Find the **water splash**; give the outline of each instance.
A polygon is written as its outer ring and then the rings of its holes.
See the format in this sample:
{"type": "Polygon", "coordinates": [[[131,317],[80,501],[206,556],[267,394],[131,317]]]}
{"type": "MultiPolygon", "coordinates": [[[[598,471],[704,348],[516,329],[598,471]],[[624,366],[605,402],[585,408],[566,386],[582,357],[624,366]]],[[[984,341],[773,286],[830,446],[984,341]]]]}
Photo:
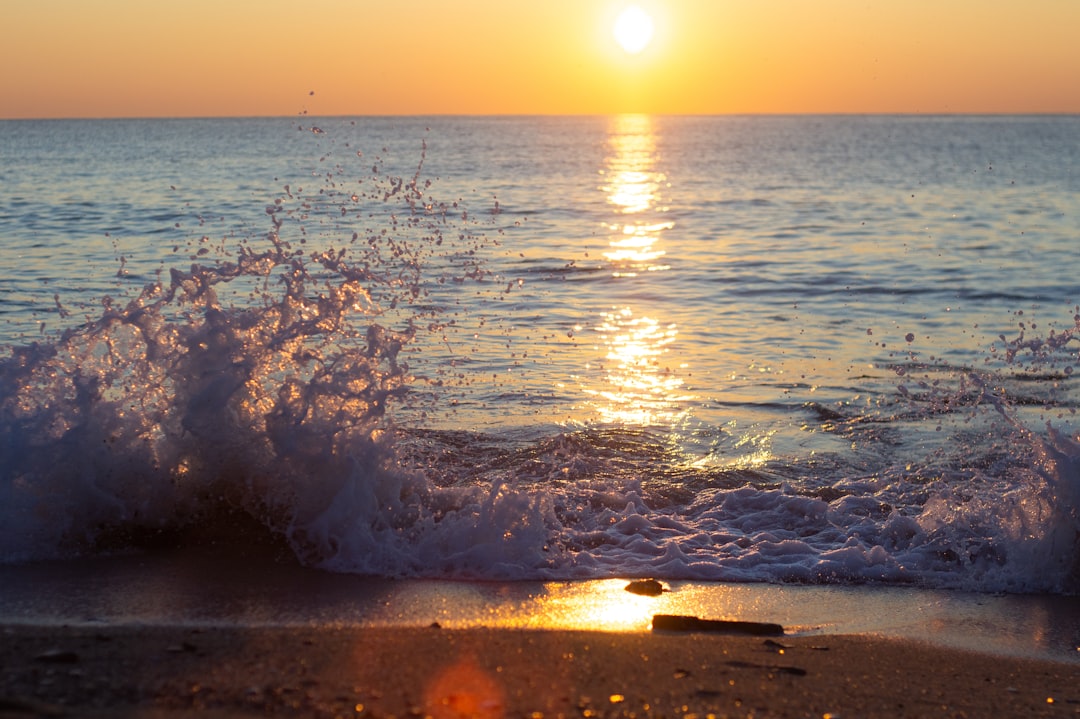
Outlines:
{"type": "Polygon", "coordinates": [[[174,269],[124,302],[105,297],[98,317],[52,339],[14,348],[0,363],[0,559],[7,561],[69,555],[191,525],[226,512],[240,511],[287,539],[302,561],[318,562],[336,551],[326,526],[342,507],[374,532],[393,530],[425,491],[425,481],[394,466],[391,405],[424,404],[408,391],[418,382],[401,356],[417,332],[441,332],[454,324],[431,299],[440,284],[485,278],[475,249],[486,242],[466,220],[455,221],[456,204],[440,204],[426,195],[430,183],[420,180],[424,153],[413,177],[381,176],[378,161],[364,190],[342,190],[339,169],[327,173],[324,186],[312,197],[291,186],[265,210],[272,228],[263,238],[244,238],[233,251],[212,254],[204,238],[189,270],[174,269]],[[319,248],[309,250],[310,224],[318,229],[319,248]],[[359,231],[361,217],[374,218],[374,226],[359,231]]]}
{"type": "Polygon", "coordinates": [[[1072,325],[1061,331],[1049,326],[1044,335],[1033,334],[1039,324],[1020,319],[1016,336],[998,335],[1002,346],[992,345],[983,367],[953,368],[941,361],[919,362],[913,354],[909,365],[896,367],[904,379],[897,387],[909,414],[903,419],[926,425],[946,441],[926,443],[935,448],[919,465],[915,479],[929,484],[928,498],[919,510],[918,523],[939,556],[968,565],[969,583],[1016,591],[1078,591],[1080,585],[1080,439],[1065,429],[1076,412],[1076,400],[1070,380],[1079,357],[1080,311],[1074,310],[1072,325]]]}

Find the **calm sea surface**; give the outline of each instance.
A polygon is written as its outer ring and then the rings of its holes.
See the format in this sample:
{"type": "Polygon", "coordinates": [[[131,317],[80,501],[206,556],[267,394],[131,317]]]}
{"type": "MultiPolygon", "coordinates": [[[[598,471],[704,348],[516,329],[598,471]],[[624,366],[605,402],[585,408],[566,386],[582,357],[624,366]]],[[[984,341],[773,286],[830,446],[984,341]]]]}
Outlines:
{"type": "Polygon", "coordinates": [[[1080,585],[1080,449],[1076,436],[1080,317],[1080,117],[681,117],[620,116],[547,118],[320,118],[0,122],[0,560],[81,555],[239,510],[286,538],[303,562],[330,570],[396,576],[533,579],[626,576],[752,581],[905,583],[980,591],[1075,592],[1080,585]]]}

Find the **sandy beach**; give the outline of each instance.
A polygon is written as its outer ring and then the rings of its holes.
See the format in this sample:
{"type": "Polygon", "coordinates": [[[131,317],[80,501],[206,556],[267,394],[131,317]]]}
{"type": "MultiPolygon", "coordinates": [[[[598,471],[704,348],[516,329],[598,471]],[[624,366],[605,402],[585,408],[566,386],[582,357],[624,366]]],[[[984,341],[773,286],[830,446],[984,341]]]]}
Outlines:
{"type": "Polygon", "coordinates": [[[1080,717],[1080,629],[1074,598],[971,595],[902,588],[663,582],[657,596],[636,595],[619,579],[570,582],[461,582],[377,579],[315,571],[257,553],[210,552],[203,549],[0,566],[0,717],[52,716],[159,717],[185,716],[398,717],[752,717],[1080,717]],[[655,614],[782,624],[781,636],[652,629],[655,614]]]}
{"type": "Polygon", "coordinates": [[[763,637],[649,632],[616,633],[538,630],[411,628],[292,628],[46,627],[5,626],[1,633],[0,716],[201,716],[540,717],[664,716],[669,717],[1055,717],[1080,715],[1080,664],[1012,658],[934,647],[915,642],[856,636],[763,637]]]}

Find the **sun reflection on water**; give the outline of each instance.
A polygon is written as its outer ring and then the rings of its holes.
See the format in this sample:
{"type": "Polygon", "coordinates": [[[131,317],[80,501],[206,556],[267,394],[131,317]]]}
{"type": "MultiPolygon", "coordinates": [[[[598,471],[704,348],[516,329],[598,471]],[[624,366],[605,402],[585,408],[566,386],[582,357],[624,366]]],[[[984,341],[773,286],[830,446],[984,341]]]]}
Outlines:
{"type": "Polygon", "coordinates": [[[655,167],[656,153],[656,136],[652,130],[651,117],[644,115],[621,115],[613,118],[609,141],[610,152],[602,172],[605,181],[600,187],[618,217],[617,221],[607,224],[606,228],[611,234],[610,249],[603,254],[614,266],[614,276],[634,276],[641,271],[665,270],[670,268],[657,262],[666,253],[656,245],[663,232],[674,228],[674,222],[658,220],[656,216],[666,213],[667,209],[659,204],[661,190],[668,185],[666,175],[655,167]],[[650,216],[642,217],[647,211],[650,216]]]}
{"type": "Polygon", "coordinates": [[[635,425],[647,425],[671,421],[681,409],[681,403],[691,398],[685,391],[682,378],[662,361],[677,333],[674,324],[665,325],[650,317],[635,317],[631,308],[623,308],[605,314],[602,323],[597,329],[607,350],[605,358],[608,363],[604,386],[585,388],[586,394],[596,398],[595,405],[603,421],[635,425]]]}
{"type": "MultiPolygon", "coordinates": [[[[595,348],[604,354],[594,363],[604,371],[602,380],[586,384],[583,390],[603,422],[639,426],[671,423],[683,410],[685,402],[694,398],[687,393],[680,371],[687,365],[669,356],[678,335],[677,324],[627,305],[613,307],[601,315],[595,329],[600,339],[595,348]]],[[[671,186],[665,174],[658,166],[657,138],[651,117],[644,115],[622,115],[612,118],[608,141],[609,153],[601,173],[605,180],[600,188],[617,220],[605,224],[609,247],[603,254],[622,290],[644,286],[650,273],[671,270],[670,266],[660,262],[666,253],[660,241],[664,233],[674,229],[675,223],[666,219],[667,207],[662,204],[662,192],[671,186]]]]}

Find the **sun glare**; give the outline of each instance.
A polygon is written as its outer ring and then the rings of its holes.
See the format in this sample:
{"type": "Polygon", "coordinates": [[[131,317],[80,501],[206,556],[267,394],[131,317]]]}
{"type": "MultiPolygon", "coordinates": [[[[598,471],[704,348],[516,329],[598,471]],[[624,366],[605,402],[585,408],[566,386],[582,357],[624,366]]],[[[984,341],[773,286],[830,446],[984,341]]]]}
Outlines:
{"type": "Polygon", "coordinates": [[[637,54],[646,48],[652,38],[654,29],[653,20],[646,12],[636,5],[630,5],[618,16],[613,29],[613,33],[620,46],[627,52],[631,54],[637,54]]]}

